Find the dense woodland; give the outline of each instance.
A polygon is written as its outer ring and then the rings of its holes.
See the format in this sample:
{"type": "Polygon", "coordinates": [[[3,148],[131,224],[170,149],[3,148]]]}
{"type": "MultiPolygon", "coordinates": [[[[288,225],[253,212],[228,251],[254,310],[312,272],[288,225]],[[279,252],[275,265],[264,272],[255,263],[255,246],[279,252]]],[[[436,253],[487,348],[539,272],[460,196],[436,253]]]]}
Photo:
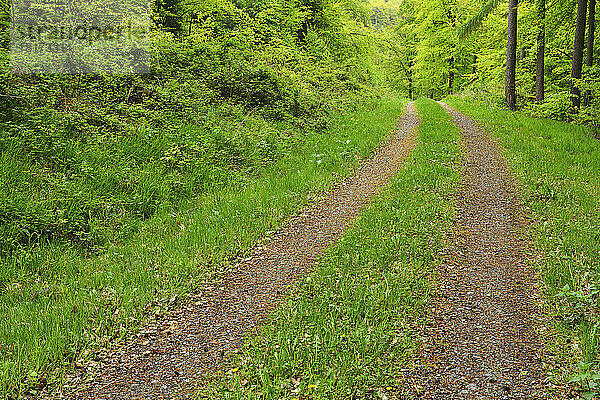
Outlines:
{"type": "Polygon", "coordinates": [[[442,0],[381,2],[324,1],[218,1],[195,3],[168,1],[155,3],[155,56],[150,74],[139,76],[115,75],[35,76],[10,74],[6,49],[3,58],[1,121],[3,128],[2,146],[43,168],[33,176],[26,172],[37,168],[3,171],[14,184],[3,187],[1,250],[3,254],[49,239],[65,240],[92,249],[106,238],[106,225],[126,225],[129,218],[148,218],[159,205],[255,171],[271,162],[305,130],[318,130],[327,125],[328,113],[363,96],[375,96],[384,85],[411,98],[422,96],[437,97],[464,92],[501,104],[508,97],[509,106],[529,110],[531,114],[597,125],[600,106],[600,50],[595,45],[595,0],[561,2],[523,1],[518,5],[516,43],[509,42],[516,66],[512,73],[506,66],[509,3],[491,0],[483,5],[474,2],[442,0]],[[126,177],[119,176],[125,165],[106,165],[113,152],[132,150],[139,163],[161,170],[161,179],[136,168],[126,177]],[[191,124],[201,128],[207,138],[200,143],[184,137],[181,127],[191,124]],[[260,134],[238,131],[250,119],[261,126],[260,134]],[[102,165],[104,176],[91,179],[86,170],[102,165]],[[123,133],[128,136],[128,150],[121,149],[123,133]],[[49,186],[62,195],[47,198],[49,186]],[[83,184],[86,194],[75,194],[83,184]]]}
{"type": "MultiPolygon", "coordinates": [[[[144,222],[158,214],[186,208],[198,196],[228,187],[241,188],[313,137],[325,136],[333,115],[352,112],[393,93],[412,99],[423,96],[440,99],[453,93],[538,116],[588,125],[597,135],[600,123],[600,40],[597,26],[596,0],[484,0],[376,0],[158,0],[153,3],[152,65],[148,75],[18,75],[9,71],[9,3],[2,2],[3,37],[0,64],[0,290],[14,289],[5,299],[3,313],[24,296],[14,288],[32,284],[35,299],[64,296],[52,283],[64,274],[53,267],[68,254],[74,259],[97,257],[137,236],[144,222]]],[[[27,380],[29,366],[11,361],[16,349],[3,344],[13,333],[0,338],[0,370],[2,390],[12,390],[27,380]]],[[[64,345],[59,356],[44,356],[34,369],[39,370],[81,347],[64,345]]],[[[79,269],[70,264],[69,274],[79,269]]]]}
{"type": "Polygon", "coordinates": [[[156,2],[155,56],[151,73],[144,75],[73,75],[12,75],[8,68],[8,56],[4,51],[1,95],[2,155],[14,161],[4,160],[3,181],[12,183],[2,187],[0,251],[5,255],[47,240],[67,241],[92,251],[115,232],[122,232],[131,220],[148,218],[160,206],[259,172],[261,168],[272,163],[308,132],[321,131],[326,126],[329,113],[363,96],[373,95],[373,71],[369,59],[374,35],[368,28],[369,12],[365,4],[358,2],[218,1],[191,3],[175,2],[156,2]],[[15,164],[17,159],[29,159],[30,166],[15,164]]]}
{"type": "Polygon", "coordinates": [[[594,124],[598,123],[599,57],[596,6],[596,1],[519,1],[501,1],[491,0],[486,2],[448,1],[400,2],[400,17],[398,27],[391,31],[386,41],[391,56],[387,61],[396,86],[412,96],[427,96],[439,98],[449,94],[467,92],[475,96],[507,102],[509,107],[529,110],[532,114],[560,119],[570,119],[594,124]],[[583,107],[579,107],[582,89],[584,93],[583,107]],[[506,31],[510,21],[511,25],[510,38],[506,31]],[[570,93],[576,93],[576,99],[571,100],[570,93]]]}

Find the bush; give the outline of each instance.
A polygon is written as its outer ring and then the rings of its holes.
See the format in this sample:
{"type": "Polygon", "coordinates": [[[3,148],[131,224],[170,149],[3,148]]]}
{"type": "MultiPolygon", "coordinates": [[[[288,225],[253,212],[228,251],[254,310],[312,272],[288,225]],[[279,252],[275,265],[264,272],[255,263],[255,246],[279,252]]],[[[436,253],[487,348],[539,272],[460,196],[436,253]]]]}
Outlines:
{"type": "Polygon", "coordinates": [[[549,93],[543,103],[530,103],[525,107],[525,111],[529,112],[534,116],[559,120],[567,120],[570,116],[571,104],[570,93],[566,91],[554,93],[549,93]]]}

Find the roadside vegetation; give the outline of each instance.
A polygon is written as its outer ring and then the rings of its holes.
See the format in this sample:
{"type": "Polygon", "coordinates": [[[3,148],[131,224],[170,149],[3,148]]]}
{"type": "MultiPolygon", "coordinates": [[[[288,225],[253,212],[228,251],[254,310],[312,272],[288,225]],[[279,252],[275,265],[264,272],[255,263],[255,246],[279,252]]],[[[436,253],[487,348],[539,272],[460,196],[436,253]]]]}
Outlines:
{"type": "Polygon", "coordinates": [[[392,130],[405,102],[392,97],[371,102],[351,113],[332,115],[331,129],[308,137],[273,166],[266,168],[260,176],[197,196],[178,207],[164,207],[146,221],[139,221],[134,236],[113,244],[109,244],[92,257],[82,254],[79,248],[52,244],[38,247],[3,264],[2,272],[5,283],[0,300],[0,309],[5,316],[0,323],[0,336],[2,344],[4,394],[19,387],[31,391],[32,386],[55,379],[86,350],[85,359],[93,358],[139,325],[144,316],[164,309],[174,296],[183,294],[204,282],[215,280],[233,258],[241,254],[269,231],[277,228],[296,210],[349,172],[359,159],[367,155],[392,130]]]}
{"type": "Polygon", "coordinates": [[[580,126],[544,119],[533,118],[523,114],[488,107],[478,101],[454,96],[444,100],[449,104],[470,115],[479,121],[500,140],[512,168],[522,187],[524,204],[532,220],[531,233],[536,252],[536,267],[546,286],[547,304],[553,326],[559,334],[551,339],[549,351],[551,355],[547,365],[554,383],[560,385],[569,380],[588,398],[600,395],[600,364],[598,360],[600,349],[600,319],[598,314],[600,286],[600,160],[600,142],[593,137],[590,130],[580,126]]]}
{"type": "MultiPolygon", "coordinates": [[[[0,397],[19,397],[56,383],[65,371],[101,354],[134,331],[148,315],[157,312],[202,283],[217,280],[227,264],[340,177],[349,173],[391,130],[405,102],[382,86],[378,66],[372,62],[376,33],[369,23],[369,6],[359,1],[332,2],[288,1],[243,2],[223,1],[196,3],[168,1],[155,4],[151,68],[147,75],[17,75],[10,72],[7,42],[0,55],[0,397]]],[[[9,16],[7,4],[1,3],[3,23],[9,16]]]]}
{"type": "Polygon", "coordinates": [[[419,100],[416,105],[423,120],[418,145],[404,167],[385,191],[360,218],[349,232],[327,253],[309,276],[294,291],[287,302],[276,312],[258,335],[249,339],[239,353],[231,356],[226,367],[212,376],[200,398],[253,399],[309,398],[314,399],[343,398],[399,398],[404,384],[402,371],[411,368],[419,339],[419,325],[432,288],[435,265],[440,262],[453,215],[453,209],[450,203],[460,178],[458,131],[442,108],[429,100],[419,100]]]}

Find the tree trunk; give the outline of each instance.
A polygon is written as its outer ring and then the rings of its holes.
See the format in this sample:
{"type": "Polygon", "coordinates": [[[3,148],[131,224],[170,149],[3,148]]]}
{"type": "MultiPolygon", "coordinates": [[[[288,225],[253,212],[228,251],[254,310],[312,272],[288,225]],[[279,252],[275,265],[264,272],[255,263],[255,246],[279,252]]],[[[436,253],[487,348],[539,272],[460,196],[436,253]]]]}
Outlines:
{"type": "Polygon", "coordinates": [[[546,4],[546,0],[538,0],[538,8],[539,28],[537,40],[537,50],[536,73],[536,101],[541,102],[544,100],[545,94],[545,78],[544,74],[545,54],[545,24],[546,4]]]}
{"type": "Polygon", "coordinates": [[[583,54],[586,22],[587,4],[587,0],[578,0],[577,15],[575,38],[572,64],[571,81],[571,94],[572,106],[571,113],[578,113],[581,103],[581,94],[580,90],[576,85],[575,81],[581,79],[582,74],[583,54]]]}
{"type": "MultiPolygon", "coordinates": [[[[453,55],[452,55],[449,60],[449,72],[448,87],[449,95],[453,94],[453,89],[455,77],[455,71],[454,73],[455,63],[455,59],[453,55]]],[[[454,31],[456,27],[456,16],[452,10],[452,8],[451,7],[448,11],[448,16],[452,27],[454,31]]]]}
{"type": "Polygon", "coordinates": [[[515,83],[516,79],[516,61],[517,39],[517,16],[518,0],[509,0],[508,30],[507,53],[506,78],[505,93],[507,104],[511,110],[516,110],[516,87],[515,83]]]}
{"type": "Polygon", "coordinates": [[[449,76],[448,85],[449,95],[453,94],[453,88],[455,75],[454,70],[454,57],[451,57],[449,61],[449,76]]]}
{"type": "MultiPolygon", "coordinates": [[[[589,7],[588,27],[587,50],[586,65],[589,67],[593,66],[593,50],[594,46],[595,24],[595,16],[596,0],[590,0],[589,7]]],[[[591,102],[591,91],[587,90],[584,95],[584,106],[588,107],[591,102]]]]}
{"type": "Polygon", "coordinates": [[[413,83],[412,72],[413,62],[411,59],[409,62],[408,74],[409,86],[409,99],[412,100],[413,100],[413,83]]]}

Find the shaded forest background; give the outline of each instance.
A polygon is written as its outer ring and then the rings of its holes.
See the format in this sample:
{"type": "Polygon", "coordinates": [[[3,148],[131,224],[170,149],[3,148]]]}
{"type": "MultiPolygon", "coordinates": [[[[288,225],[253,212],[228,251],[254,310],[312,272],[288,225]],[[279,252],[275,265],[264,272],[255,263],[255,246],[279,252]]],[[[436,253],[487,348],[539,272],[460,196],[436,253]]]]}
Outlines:
{"type": "MultiPolygon", "coordinates": [[[[515,2],[491,0],[479,2],[459,1],[435,1],[415,2],[408,0],[399,3],[398,27],[391,32],[386,42],[390,53],[396,56],[388,58],[389,77],[394,77],[390,83],[405,93],[440,98],[452,93],[462,93],[500,105],[505,101],[507,46],[507,31],[509,16],[509,3],[515,2]]],[[[516,57],[515,86],[517,107],[538,116],[588,123],[596,127],[599,118],[598,95],[600,88],[599,58],[596,1],[557,1],[533,0],[518,2],[516,41],[514,50],[516,57]],[[584,40],[580,45],[579,63],[584,62],[583,75],[572,79],[578,7],[584,10],[584,20],[579,22],[584,40]],[[592,91],[591,102],[574,114],[570,96],[572,83],[584,91],[592,91]],[[543,77],[541,92],[536,95],[536,80],[538,76],[543,77]]]]}

